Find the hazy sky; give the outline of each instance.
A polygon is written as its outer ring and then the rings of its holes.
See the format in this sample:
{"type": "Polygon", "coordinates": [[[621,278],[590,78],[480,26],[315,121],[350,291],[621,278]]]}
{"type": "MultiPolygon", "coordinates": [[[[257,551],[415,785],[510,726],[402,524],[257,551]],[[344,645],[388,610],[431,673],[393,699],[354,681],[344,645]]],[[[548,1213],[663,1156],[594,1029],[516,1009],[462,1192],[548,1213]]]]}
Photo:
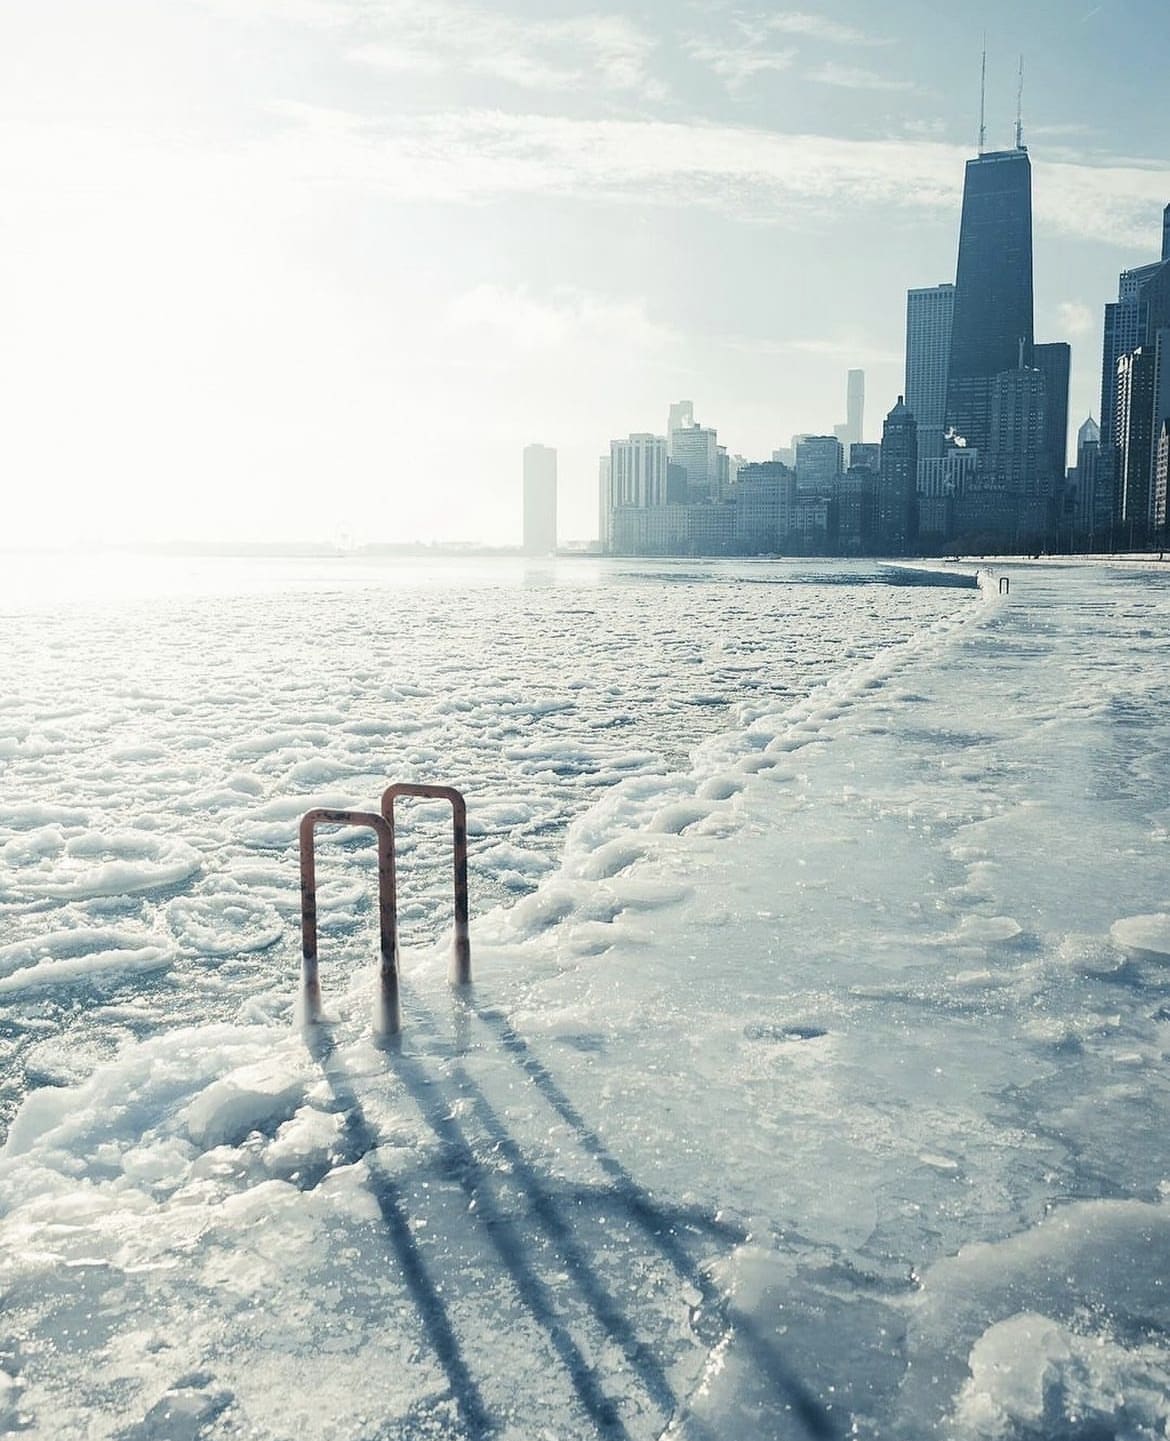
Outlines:
{"type": "Polygon", "coordinates": [[[843,419],[846,368],[867,369],[869,438],[901,387],[905,288],[953,279],[963,165],[975,142],[981,33],[987,28],[989,144],[1010,144],[1019,50],[1026,60],[1025,130],[1035,169],[1037,338],[1073,343],[1073,423],[1098,406],[1101,310],[1122,267],[1157,257],[1162,206],[1170,197],[1167,0],[837,0],[795,8],[671,0],[619,4],[514,0],[8,0],[0,9],[0,540],[338,536],[518,540],[521,449],[531,440],[559,448],[563,539],[595,535],[597,458],[613,435],[664,428],[669,402],[688,397],[733,453],[764,459],[797,430],[823,431],[843,419]]]}

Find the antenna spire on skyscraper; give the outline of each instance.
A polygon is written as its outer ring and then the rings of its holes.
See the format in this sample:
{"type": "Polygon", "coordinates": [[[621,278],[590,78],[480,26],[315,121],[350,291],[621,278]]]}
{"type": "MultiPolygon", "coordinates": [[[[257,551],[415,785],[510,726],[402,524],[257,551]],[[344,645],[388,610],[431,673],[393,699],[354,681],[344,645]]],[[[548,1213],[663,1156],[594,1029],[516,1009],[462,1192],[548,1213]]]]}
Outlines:
{"type": "Polygon", "coordinates": [[[985,101],[986,91],[986,36],[984,42],[982,54],[981,79],[979,136],[978,141],[978,153],[982,156],[986,147],[985,101]]]}
{"type": "Polygon", "coordinates": [[[1015,146],[1017,150],[1023,149],[1022,108],[1022,102],[1024,75],[1023,58],[1021,54],[1019,61],[1017,104],[1017,112],[1015,132],[1015,146]]]}

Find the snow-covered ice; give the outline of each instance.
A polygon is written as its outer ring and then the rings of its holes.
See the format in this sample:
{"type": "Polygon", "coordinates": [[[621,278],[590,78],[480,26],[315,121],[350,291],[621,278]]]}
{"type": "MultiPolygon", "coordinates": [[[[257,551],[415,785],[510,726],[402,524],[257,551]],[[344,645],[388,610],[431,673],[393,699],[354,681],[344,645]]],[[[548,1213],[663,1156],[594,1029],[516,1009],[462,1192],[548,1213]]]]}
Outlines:
{"type": "MultiPolygon", "coordinates": [[[[1170,1429],[1167,852],[1170,688],[1164,657],[1170,575],[1099,567],[1016,567],[1009,594],[757,585],[768,569],[667,567],[625,570],[623,587],[535,585],[522,601],[538,634],[579,626],[576,691],[538,667],[495,694],[488,664],[449,690],[378,664],[329,697],[280,656],[247,696],[225,676],[219,721],[195,696],[91,686],[71,717],[40,717],[37,698],[9,705],[0,989],[21,1096],[0,1161],[0,1274],[8,1329],[0,1344],[0,1428],[63,1437],[754,1437],[1155,1438],[1170,1429]],[[427,841],[415,854],[417,946],[406,951],[402,1043],[379,1049],[370,1033],[373,963],[370,847],[341,838],[323,844],[322,979],[333,1023],[303,1035],[295,1026],[295,817],[312,803],[369,803],[382,777],[459,780],[496,755],[480,807],[470,784],[473,870],[489,856],[497,906],[473,913],[474,987],[448,990],[427,841]],[[679,650],[652,678],[605,654],[599,634],[623,598],[641,605],[642,631],[675,625],[679,650]],[[509,704],[528,707],[516,743],[499,736],[509,704]],[[667,727],[689,736],[685,758],[655,742],[667,727]],[[98,879],[111,863],[128,867],[121,892],[98,879]],[[606,730],[611,702],[632,722],[606,730]]],[[[363,583],[348,594],[314,590],[341,648],[356,611],[404,599],[396,588],[363,583]]],[[[218,657],[203,631],[201,665],[241,673],[243,651],[218,657]]],[[[300,601],[260,589],[270,628],[300,601]]],[[[517,603],[483,589],[492,621],[517,603]]]]}

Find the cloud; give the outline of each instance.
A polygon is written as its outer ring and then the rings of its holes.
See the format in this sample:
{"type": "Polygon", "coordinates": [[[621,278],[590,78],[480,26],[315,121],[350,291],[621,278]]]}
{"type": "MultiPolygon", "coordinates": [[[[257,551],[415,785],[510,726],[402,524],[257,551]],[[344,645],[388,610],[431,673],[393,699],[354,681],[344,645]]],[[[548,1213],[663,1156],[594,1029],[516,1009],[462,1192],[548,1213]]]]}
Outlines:
{"type": "MultiPolygon", "coordinates": [[[[347,113],[302,106],[284,106],[284,134],[256,142],[251,160],[262,173],[297,180],[322,177],[383,188],[402,201],[475,203],[520,194],[569,196],[599,202],[704,205],[752,219],[780,217],[800,208],[831,216],[839,205],[884,207],[888,212],[955,214],[968,148],[914,139],[848,139],[706,123],[613,119],[584,120],[489,110],[448,112],[378,124],[347,113]]],[[[1039,163],[1035,168],[1035,212],[1039,226],[1051,232],[1080,235],[1121,245],[1150,243],[1170,182],[1170,166],[1039,163]]]]}
{"type": "Polygon", "coordinates": [[[602,297],[571,288],[559,288],[546,298],[535,297],[526,287],[510,288],[484,283],[453,298],[447,305],[441,326],[446,335],[505,343],[521,351],[558,351],[570,346],[577,352],[582,345],[594,345],[612,354],[612,345],[616,339],[625,350],[662,351],[679,342],[676,333],[649,318],[644,301],[602,297]]]}
{"type": "MultiPolygon", "coordinates": [[[[513,197],[562,197],[597,205],[706,207],[746,221],[841,223],[843,204],[852,218],[867,208],[879,224],[917,216],[956,217],[968,147],[915,138],[854,139],[779,132],[743,125],[608,118],[583,119],[482,109],[372,118],[346,110],[288,102],[268,108],[266,125],[250,140],[212,150],[140,133],[111,145],[101,129],[71,125],[13,128],[12,144],[0,151],[0,207],[18,214],[25,198],[68,217],[74,195],[106,193],[112,203],[150,211],[163,203],[185,215],[212,208],[224,194],[267,196],[276,211],[299,207],[306,186],[380,193],[398,204],[483,204],[513,197]]],[[[1084,237],[1145,252],[1158,244],[1161,212],[1170,186],[1170,165],[1094,162],[1036,162],[1034,208],[1038,231],[1084,237]]]]}
{"type": "Polygon", "coordinates": [[[707,65],[734,90],[758,74],[769,72],[782,72],[791,68],[798,54],[795,49],[764,49],[752,44],[742,45],[721,44],[694,38],[686,43],[687,52],[696,60],[707,65]]]}
{"type": "Polygon", "coordinates": [[[373,12],[375,36],[349,48],[349,59],[388,71],[453,72],[487,76],[527,89],[547,90],[600,88],[617,92],[636,92],[644,98],[663,99],[667,90],[649,67],[657,43],[625,17],[616,15],[587,15],[554,20],[525,21],[452,0],[386,0],[373,12]]]}
{"type": "Polygon", "coordinates": [[[1097,318],[1095,313],[1088,305],[1078,301],[1062,301],[1057,307],[1060,327],[1064,334],[1072,336],[1080,336],[1089,334],[1094,330],[1097,318]]]}
{"type": "Polygon", "coordinates": [[[332,29],[349,24],[353,14],[353,6],[345,0],[302,0],[194,0],[203,8],[240,23],[253,24],[274,20],[289,25],[315,28],[332,29]]]}
{"type": "Polygon", "coordinates": [[[780,340],[753,338],[727,337],[709,343],[730,350],[742,351],[760,358],[801,355],[841,361],[849,365],[877,366],[885,364],[902,365],[905,353],[882,346],[869,337],[855,333],[843,333],[832,337],[823,336],[780,340]]]}
{"type": "Polygon", "coordinates": [[[840,65],[834,62],[827,62],[808,72],[809,78],[819,83],[843,88],[891,91],[906,91],[915,88],[912,82],[886,77],[867,69],[840,65]]]}
{"type": "Polygon", "coordinates": [[[836,22],[826,17],[798,11],[786,11],[766,17],[763,21],[766,28],[774,32],[805,37],[837,44],[869,46],[884,45],[890,43],[889,39],[873,37],[853,27],[836,22]]]}
{"type": "MultiPolygon", "coordinates": [[[[760,73],[789,70],[802,52],[790,45],[778,49],[774,42],[777,35],[852,45],[883,44],[850,27],[804,12],[785,12],[774,16],[753,14],[736,16],[733,22],[735,34],[732,38],[697,38],[686,42],[686,49],[693,58],[706,64],[734,90],[760,73]]],[[[912,89],[907,82],[886,79],[872,71],[825,62],[814,68],[802,67],[802,78],[849,88],[886,89],[912,89]]]]}

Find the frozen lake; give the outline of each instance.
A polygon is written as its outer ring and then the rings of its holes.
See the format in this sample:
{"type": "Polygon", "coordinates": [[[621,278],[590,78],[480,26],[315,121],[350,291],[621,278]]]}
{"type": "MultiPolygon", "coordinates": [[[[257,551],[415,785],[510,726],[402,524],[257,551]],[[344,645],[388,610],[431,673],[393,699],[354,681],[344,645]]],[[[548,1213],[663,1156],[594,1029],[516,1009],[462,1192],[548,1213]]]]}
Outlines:
{"type": "Polygon", "coordinates": [[[1166,1048],[1170,1035],[1170,900],[1167,896],[1170,582],[1159,570],[1019,566],[1009,596],[876,585],[862,566],[580,564],[371,567],[198,565],[102,598],[79,592],[50,605],[14,584],[4,604],[18,672],[3,709],[3,1033],[13,1123],[0,1163],[0,1262],[9,1340],[0,1339],[0,1427],[63,1437],[592,1437],[1155,1438],[1170,1425],[1170,1292],[1166,1048]],[[369,1038],[373,957],[370,847],[337,841],[323,864],[323,981],[335,1021],[307,1039],[292,1023],[296,946],[295,818],[312,803],[372,804],[388,778],[463,784],[472,814],[474,988],[459,998],[445,987],[438,852],[429,838],[408,851],[404,1036],[388,1051],[369,1038]]]}
{"type": "MultiPolygon", "coordinates": [[[[685,564],[514,561],[113,559],[55,563],[9,561],[0,588],[7,685],[0,702],[0,1027],[6,1065],[0,1093],[0,1135],[27,1086],[75,1079],[125,1040],[181,1021],[233,1017],[246,996],[286,1000],[300,923],[295,841],[298,817],[313,805],[372,808],[390,780],[442,781],[466,792],[474,850],[473,907],[477,914],[527,893],[558,864],[567,824],[622,777],[666,777],[685,768],[698,741],[797,695],[972,600],[971,593],[874,585],[875,567],[813,563],[685,564]]],[[[449,918],[443,829],[402,824],[401,914],[407,941],[433,938],[449,918]]],[[[325,936],[351,934],[369,912],[368,835],[322,851],[322,923],[325,936]]]]}

